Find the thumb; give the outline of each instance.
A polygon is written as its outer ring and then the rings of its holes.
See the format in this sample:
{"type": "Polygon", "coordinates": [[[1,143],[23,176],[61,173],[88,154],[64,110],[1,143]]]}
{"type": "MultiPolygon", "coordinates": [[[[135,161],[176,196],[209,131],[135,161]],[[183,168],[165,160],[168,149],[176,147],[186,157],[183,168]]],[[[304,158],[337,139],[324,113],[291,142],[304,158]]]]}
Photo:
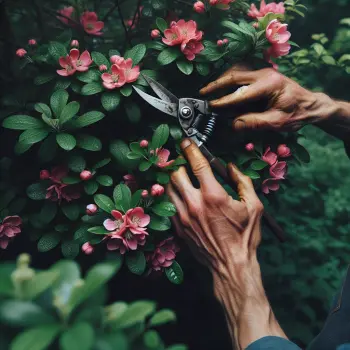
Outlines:
{"type": "Polygon", "coordinates": [[[235,119],[232,123],[232,127],[234,131],[255,130],[261,129],[264,130],[275,130],[279,129],[282,125],[283,119],[283,112],[276,110],[274,111],[268,111],[261,113],[250,113],[239,117],[235,119]]]}

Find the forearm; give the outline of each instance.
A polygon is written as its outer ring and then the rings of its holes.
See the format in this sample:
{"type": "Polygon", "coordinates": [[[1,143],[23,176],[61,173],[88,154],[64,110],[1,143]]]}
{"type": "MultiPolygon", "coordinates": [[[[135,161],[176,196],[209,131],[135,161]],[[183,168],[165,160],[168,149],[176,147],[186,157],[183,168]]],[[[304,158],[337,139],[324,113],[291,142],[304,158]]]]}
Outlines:
{"type": "Polygon", "coordinates": [[[237,350],[244,349],[250,344],[257,340],[266,336],[276,336],[288,339],[279,325],[274,315],[264,290],[261,277],[260,267],[255,257],[250,261],[238,268],[234,261],[228,263],[222,268],[217,270],[213,273],[215,294],[218,300],[222,305],[225,312],[230,333],[237,350]]]}

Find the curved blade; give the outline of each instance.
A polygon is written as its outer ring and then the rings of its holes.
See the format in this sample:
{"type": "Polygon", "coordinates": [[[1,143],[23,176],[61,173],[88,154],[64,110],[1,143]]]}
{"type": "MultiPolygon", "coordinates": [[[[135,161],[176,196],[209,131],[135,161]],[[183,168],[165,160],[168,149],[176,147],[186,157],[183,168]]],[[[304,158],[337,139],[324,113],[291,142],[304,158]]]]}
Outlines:
{"type": "Polygon", "coordinates": [[[159,97],[163,100],[172,103],[177,103],[179,102],[178,98],[169,91],[159,83],[157,82],[153,79],[143,74],[142,75],[143,77],[156,94],[159,97]]]}
{"type": "Polygon", "coordinates": [[[174,117],[177,118],[178,110],[178,104],[176,103],[171,103],[161,100],[150,95],[149,95],[138,88],[134,86],[133,85],[133,89],[147,102],[151,105],[164,113],[165,113],[174,117]]]}

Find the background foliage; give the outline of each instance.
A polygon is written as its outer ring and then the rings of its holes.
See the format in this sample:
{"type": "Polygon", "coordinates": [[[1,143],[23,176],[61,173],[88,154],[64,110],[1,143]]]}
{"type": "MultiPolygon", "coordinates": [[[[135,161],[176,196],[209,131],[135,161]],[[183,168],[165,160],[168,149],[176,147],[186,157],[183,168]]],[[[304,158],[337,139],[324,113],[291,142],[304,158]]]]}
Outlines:
{"type": "MultiPolygon", "coordinates": [[[[350,247],[349,230],[349,178],[347,174],[350,168],[350,163],[345,154],[342,143],[312,127],[308,127],[303,130],[305,137],[302,142],[311,154],[311,163],[301,167],[295,167],[290,171],[289,180],[293,190],[277,195],[269,210],[276,210],[276,215],[288,234],[288,242],[283,245],[277,243],[272,236],[266,233],[260,252],[265,284],[274,310],[286,333],[301,345],[306,345],[321,328],[332,297],[339,286],[347,265],[350,247]]],[[[173,286],[162,280],[151,283],[122,272],[110,284],[110,295],[114,299],[130,301],[147,298],[157,300],[160,306],[175,309],[178,315],[178,323],[175,333],[174,328],[164,333],[167,343],[183,342],[189,344],[191,349],[230,349],[224,321],[218,306],[213,299],[210,286],[210,278],[205,271],[193,261],[190,255],[184,254],[181,259],[186,269],[185,283],[181,286],[173,286]]],[[[316,90],[322,90],[337,98],[349,99],[347,85],[350,81],[344,69],[335,65],[330,56],[337,60],[350,51],[350,23],[349,0],[316,0],[307,2],[308,12],[306,17],[297,19],[290,28],[295,42],[308,50],[292,56],[281,65],[281,70],[307,87],[316,90]]],[[[28,38],[27,28],[33,28],[33,21],[28,17],[14,17],[13,33],[8,31],[4,7],[5,1],[0,4],[0,24],[3,28],[0,46],[2,89],[17,82],[7,82],[7,67],[13,62],[13,53],[20,43],[25,43],[28,38]]],[[[36,245],[21,236],[9,251],[2,252],[1,260],[14,259],[20,251],[36,251],[36,245]]],[[[33,257],[34,266],[47,267],[59,259],[61,253],[56,252],[33,257]]],[[[16,170],[19,180],[32,166],[31,162],[24,160],[16,170]]],[[[1,149],[6,155],[13,146],[1,134],[4,129],[0,129],[1,149]]],[[[82,266],[85,271],[93,261],[82,259],[82,266]]],[[[19,9],[19,1],[10,4],[19,9]]],[[[135,6],[135,2],[130,2],[130,7],[135,6]]],[[[122,28],[115,28],[116,32],[122,28]]]]}

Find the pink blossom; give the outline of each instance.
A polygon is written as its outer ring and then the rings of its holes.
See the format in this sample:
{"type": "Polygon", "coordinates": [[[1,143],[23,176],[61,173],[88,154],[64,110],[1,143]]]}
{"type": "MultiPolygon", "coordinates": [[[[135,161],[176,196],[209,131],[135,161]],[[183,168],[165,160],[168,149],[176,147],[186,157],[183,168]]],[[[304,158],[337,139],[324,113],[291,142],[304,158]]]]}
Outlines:
{"type": "Polygon", "coordinates": [[[154,39],[159,37],[160,35],[160,31],[157,29],[155,29],[151,31],[151,37],[154,39]]]}
{"type": "Polygon", "coordinates": [[[255,147],[253,143],[250,143],[246,144],[245,148],[248,152],[252,152],[253,151],[255,147]]]}
{"type": "Polygon", "coordinates": [[[150,223],[150,216],[144,213],[144,209],[140,207],[135,207],[137,208],[130,209],[126,212],[125,217],[126,223],[132,233],[136,234],[141,233],[145,233],[147,225],[150,223]]]}
{"type": "Polygon", "coordinates": [[[223,42],[225,45],[228,44],[229,40],[226,38],[222,40],[224,41],[223,42]]]}
{"type": "Polygon", "coordinates": [[[284,158],[290,157],[291,155],[291,151],[289,147],[288,148],[286,144],[280,144],[277,149],[277,153],[279,157],[284,158]]]}
{"type": "Polygon", "coordinates": [[[195,2],[193,7],[195,12],[200,13],[200,14],[206,12],[205,4],[201,1],[196,1],[198,2],[195,2]]]}
{"type": "Polygon", "coordinates": [[[99,66],[99,71],[102,72],[107,70],[107,66],[103,64],[99,66]]]}
{"type": "Polygon", "coordinates": [[[140,147],[143,148],[147,148],[149,143],[147,140],[142,140],[140,143],[140,147]]]}
{"type": "Polygon", "coordinates": [[[271,58],[269,57],[273,57],[276,58],[288,55],[290,51],[291,47],[291,46],[288,42],[286,43],[273,45],[265,51],[264,55],[267,60],[271,58]]]}
{"type": "Polygon", "coordinates": [[[92,60],[89,52],[86,49],[80,56],[79,50],[74,48],[75,49],[71,49],[69,55],[68,55],[64,57],[60,57],[59,62],[60,66],[64,69],[60,70],[57,70],[57,73],[62,76],[66,76],[73,75],[76,71],[83,72],[87,71],[92,63],[92,60]]]}
{"type": "Polygon", "coordinates": [[[265,0],[262,0],[260,6],[260,10],[258,10],[255,4],[251,4],[250,10],[248,12],[248,16],[252,17],[253,18],[259,18],[263,17],[268,13],[283,14],[285,13],[285,9],[284,4],[283,2],[278,3],[278,4],[274,2],[267,4],[266,5],[265,0]]]}
{"type": "Polygon", "coordinates": [[[143,190],[141,194],[142,198],[147,198],[149,194],[150,193],[146,190],[143,190]]]}
{"type": "Polygon", "coordinates": [[[163,195],[165,190],[164,187],[158,184],[154,184],[151,189],[151,195],[154,197],[163,195]]]}
{"type": "Polygon", "coordinates": [[[28,45],[33,46],[37,45],[37,41],[35,39],[31,39],[28,41],[28,45]]]}
{"type": "Polygon", "coordinates": [[[277,160],[277,154],[273,152],[271,152],[271,148],[269,147],[268,147],[262,157],[262,160],[271,165],[275,164],[277,160]]]}
{"type": "Polygon", "coordinates": [[[262,192],[266,194],[269,194],[270,191],[277,191],[280,187],[279,181],[280,180],[272,178],[274,179],[267,179],[263,181],[262,186],[262,192]]]}
{"type": "Polygon", "coordinates": [[[113,89],[122,87],[126,82],[125,70],[121,68],[117,65],[113,64],[111,68],[111,74],[109,73],[103,73],[101,77],[103,81],[103,86],[107,89],[113,90],[111,89],[113,89]]]}
{"type": "Polygon", "coordinates": [[[181,49],[184,54],[189,61],[190,61],[194,60],[196,55],[200,53],[200,52],[204,50],[204,45],[200,42],[196,40],[190,40],[188,43],[184,44],[181,45],[181,49]]]}
{"type": "Polygon", "coordinates": [[[124,230],[125,230],[126,225],[125,218],[122,213],[116,210],[112,210],[111,214],[115,220],[110,219],[106,219],[103,224],[106,229],[107,230],[113,232],[110,234],[116,234],[121,232],[124,230]]]}
{"type": "Polygon", "coordinates": [[[70,47],[79,47],[79,41],[77,40],[72,40],[70,45],[72,46],[70,47]]]}
{"type": "Polygon", "coordinates": [[[291,34],[287,29],[288,25],[280,23],[277,19],[275,19],[270,22],[266,28],[266,37],[271,44],[283,44],[287,43],[291,36],[291,34]]]}
{"type": "Polygon", "coordinates": [[[135,29],[140,19],[140,14],[141,14],[144,7],[145,6],[141,6],[138,8],[138,12],[136,14],[135,18],[131,18],[125,21],[125,24],[131,29],[135,29]]]}
{"type": "Polygon", "coordinates": [[[276,179],[283,179],[287,172],[287,163],[284,161],[280,162],[277,162],[271,166],[269,172],[272,177],[276,179]]]}
{"type": "Polygon", "coordinates": [[[92,172],[88,170],[83,170],[80,174],[80,179],[84,181],[90,180],[93,176],[92,172]]]}
{"type": "Polygon", "coordinates": [[[90,216],[92,216],[96,214],[98,210],[98,207],[94,204],[90,204],[86,206],[86,214],[90,216]]]}
{"type": "Polygon", "coordinates": [[[230,8],[230,4],[234,2],[236,0],[210,0],[210,2],[209,2],[211,6],[215,6],[219,8],[220,9],[225,10],[229,10],[230,8]]]}
{"type": "Polygon", "coordinates": [[[168,161],[170,155],[170,151],[166,149],[162,148],[158,149],[156,149],[156,154],[158,157],[158,159],[156,165],[161,168],[164,168],[170,166],[175,160],[168,161]]]}
{"type": "Polygon", "coordinates": [[[114,55],[110,57],[110,61],[112,64],[116,64],[116,65],[120,66],[124,63],[125,59],[123,57],[116,55],[114,55]]]}
{"type": "Polygon", "coordinates": [[[140,67],[138,66],[133,67],[133,62],[131,58],[125,60],[124,61],[121,65],[121,67],[124,71],[126,82],[126,83],[130,83],[135,82],[138,78],[140,74],[140,67]]]}
{"type": "Polygon", "coordinates": [[[21,58],[25,56],[27,53],[27,51],[25,49],[21,48],[16,51],[16,55],[21,58]]]}
{"type": "Polygon", "coordinates": [[[224,44],[223,40],[218,40],[217,42],[217,46],[221,47],[221,46],[225,45],[224,44]]]}
{"type": "Polygon", "coordinates": [[[170,267],[173,263],[176,257],[176,253],[180,251],[179,247],[177,245],[173,240],[173,236],[159,243],[153,253],[149,254],[146,259],[151,266],[152,270],[159,271],[163,269],[163,268],[170,267]]]}
{"type": "Polygon", "coordinates": [[[94,247],[88,242],[87,242],[83,244],[82,247],[82,251],[87,255],[91,255],[94,251],[94,247]]]}
{"type": "Polygon", "coordinates": [[[65,7],[62,9],[57,11],[57,12],[59,15],[57,17],[61,22],[67,25],[71,25],[72,23],[73,22],[68,19],[72,19],[72,15],[75,10],[74,11],[74,7],[70,6],[69,7],[65,7]]]}
{"type": "Polygon", "coordinates": [[[102,21],[98,21],[98,17],[96,13],[94,12],[85,11],[82,15],[80,19],[80,21],[86,33],[87,33],[91,35],[100,36],[104,34],[100,31],[104,28],[104,22],[102,21]]]}
{"type": "Polygon", "coordinates": [[[0,246],[2,249],[6,249],[10,241],[11,240],[15,238],[21,231],[22,219],[18,216],[8,216],[4,218],[2,223],[0,219],[0,246]]]}
{"type": "Polygon", "coordinates": [[[43,180],[49,179],[50,175],[50,172],[47,170],[42,170],[40,173],[40,179],[43,180]]]}

